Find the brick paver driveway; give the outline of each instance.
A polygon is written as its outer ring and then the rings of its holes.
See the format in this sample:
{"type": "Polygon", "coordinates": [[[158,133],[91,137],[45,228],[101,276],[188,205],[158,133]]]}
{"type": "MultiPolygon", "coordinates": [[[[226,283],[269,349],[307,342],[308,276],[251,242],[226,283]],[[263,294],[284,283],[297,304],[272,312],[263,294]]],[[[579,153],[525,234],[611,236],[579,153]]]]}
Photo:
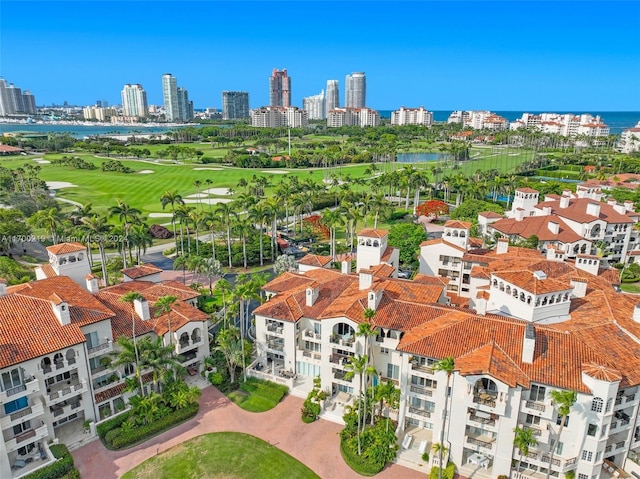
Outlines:
{"type": "MultiPolygon", "coordinates": [[[[237,407],[215,388],[207,387],[202,392],[199,414],[191,420],[136,447],[121,451],[109,451],[97,440],[72,452],[82,479],[115,479],[145,460],[193,437],[211,432],[231,431],[248,433],[269,442],[307,465],[323,479],[339,479],[362,478],[347,466],[340,455],[338,434],[342,426],[323,420],[304,425],[299,418],[303,400],[289,395],[275,409],[262,413],[250,413],[237,407]]],[[[375,477],[382,479],[424,479],[427,474],[393,464],[375,477]]]]}

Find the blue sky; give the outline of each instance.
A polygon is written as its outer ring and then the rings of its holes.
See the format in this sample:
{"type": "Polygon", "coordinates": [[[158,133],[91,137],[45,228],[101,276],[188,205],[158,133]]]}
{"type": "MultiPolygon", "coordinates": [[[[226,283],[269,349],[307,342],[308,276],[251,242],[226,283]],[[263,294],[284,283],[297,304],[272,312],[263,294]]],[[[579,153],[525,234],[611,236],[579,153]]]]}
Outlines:
{"type": "Polygon", "coordinates": [[[189,92],[196,108],[221,107],[221,90],[249,91],[251,108],[268,104],[268,78],[273,68],[286,68],[292,78],[292,102],[301,107],[302,97],[319,93],[329,79],[338,79],[344,102],[344,77],[353,70],[367,73],[367,105],[379,109],[394,109],[402,105],[414,107],[422,105],[431,110],[463,109],[583,111],[640,111],[640,1],[570,1],[566,2],[484,1],[395,1],[280,1],[182,1],[19,1],[1,0],[0,5],[0,77],[34,93],[38,104],[63,103],[86,105],[101,99],[120,104],[120,92],[124,83],[142,83],[151,104],[161,104],[161,75],[170,71],[189,92]]]}

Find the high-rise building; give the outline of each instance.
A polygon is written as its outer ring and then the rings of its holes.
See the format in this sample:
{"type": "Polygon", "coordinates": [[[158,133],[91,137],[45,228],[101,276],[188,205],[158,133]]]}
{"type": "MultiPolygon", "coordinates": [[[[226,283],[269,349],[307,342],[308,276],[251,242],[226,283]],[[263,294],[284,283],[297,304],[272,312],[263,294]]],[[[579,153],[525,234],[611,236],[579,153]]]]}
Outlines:
{"type": "Polygon", "coordinates": [[[147,116],[148,109],[146,92],[140,84],[126,84],[121,93],[122,97],[123,115],[126,117],[138,117],[143,118],[147,116]]]}
{"type": "Polygon", "coordinates": [[[287,69],[282,70],[274,69],[270,78],[270,106],[274,106],[291,107],[291,79],[287,74],[287,69]]]}
{"type": "Polygon", "coordinates": [[[249,109],[249,92],[231,91],[223,91],[222,94],[223,120],[228,120],[249,118],[250,114],[249,109]]]}
{"type": "Polygon", "coordinates": [[[407,125],[411,124],[418,125],[431,126],[433,122],[433,113],[424,109],[424,107],[416,108],[406,108],[403,106],[398,110],[392,112],[391,119],[391,125],[407,125]]]}
{"type": "Polygon", "coordinates": [[[366,105],[366,77],[364,72],[355,72],[346,76],[345,92],[346,100],[345,106],[348,108],[364,108],[366,105]]]}
{"type": "Polygon", "coordinates": [[[325,95],[323,90],[320,94],[307,97],[303,98],[303,108],[308,114],[308,118],[311,120],[320,120],[325,119],[325,95]]]}
{"type": "Polygon", "coordinates": [[[328,113],[327,118],[327,127],[358,126],[362,127],[379,126],[380,122],[380,116],[378,111],[367,108],[336,108],[328,113]]]}
{"type": "Polygon", "coordinates": [[[326,88],[325,109],[325,118],[329,111],[330,111],[340,107],[339,92],[339,84],[338,80],[328,80],[326,88]]]}
{"type": "Polygon", "coordinates": [[[194,115],[193,112],[193,102],[188,99],[188,93],[186,89],[182,87],[177,87],[178,111],[178,118],[183,121],[186,121],[192,119],[194,115]]]}
{"type": "Polygon", "coordinates": [[[162,76],[162,87],[166,121],[174,121],[178,119],[179,115],[177,85],[177,79],[168,73],[162,76]]]}
{"type": "Polygon", "coordinates": [[[5,79],[0,78],[0,116],[24,113],[31,114],[36,114],[35,98],[28,90],[23,93],[20,88],[17,87],[13,84],[8,84],[5,79]]]}
{"type": "Polygon", "coordinates": [[[306,126],[308,123],[308,115],[306,111],[295,107],[275,107],[269,106],[251,110],[251,116],[252,126],[257,127],[290,127],[294,128],[306,126]]]}

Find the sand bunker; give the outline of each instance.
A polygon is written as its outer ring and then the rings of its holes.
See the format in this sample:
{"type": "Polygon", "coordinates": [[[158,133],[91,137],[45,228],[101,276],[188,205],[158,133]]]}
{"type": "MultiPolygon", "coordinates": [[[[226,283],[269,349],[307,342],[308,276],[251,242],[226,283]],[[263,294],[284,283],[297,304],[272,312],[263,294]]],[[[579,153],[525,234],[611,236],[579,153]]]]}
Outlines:
{"type": "Polygon", "coordinates": [[[210,189],[203,190],[203,193],[214,195],[224,196],[229,195],[228,188],[208,188],[210,189]]]}
{"type": "Polygon", "coordinates": [[[57,189],[73,187],[77,187],[78,186],[69,182],[59,181],[46,181],[46,184],[49,189],[57,190],[57,189]]]}
{"type": "Polygon", "coordinates": [[[45,160],[41,158],[36,158],[32,160],[36,162],[36,163],[43,164],[50,164],[50,162],[49,160],[45,160]]]}
{"type": "Polygon", "coordinates": [[[171,213],[150,213],[149,216],[151,218],[164,218],[171,217],[174,215],[171,213]]]}
{"type": "Polygon", "coordinates": [[[287,174],[290,172],[283,170],[262,170],[261,173],[278,174],[287,174]]]}
{"type": "Polygon", "coordinates": [[[154,170],[142,170],[137,173],[141,174],[149,174],[154,173],[154,170]]]}
{"type": "Polygon", "coordinates": [[[192,194],[185,197],[187,198],[207,198],[209,195],[205,193],[195,193],[197,194],[192,194]]]}
{"type": "Polygon", "coordinates": [[[189,204],[196,203],[211,204],[226,203],[232,202],[234,200],[222,198],[217,198],[195,199],[188,199],[188,198],[184,200],[184,202],[189,204]]]}
{"type": "Polygon", "coordinates": [[[223,169],[224,168],[208,167],[196,167],[198,168],[193,168],[193,170],[198,171],[207,170],[214,171],[218,171],[223,169]]]}

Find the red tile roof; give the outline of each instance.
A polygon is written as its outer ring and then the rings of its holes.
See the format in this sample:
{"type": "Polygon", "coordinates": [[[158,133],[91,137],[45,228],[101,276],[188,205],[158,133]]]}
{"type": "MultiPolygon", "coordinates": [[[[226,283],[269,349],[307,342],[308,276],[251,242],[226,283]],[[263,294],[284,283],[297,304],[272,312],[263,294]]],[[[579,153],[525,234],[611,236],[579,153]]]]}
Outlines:
{"type": "Polygon", "coordinates": [[[298,259],[298,264],[308,265],[309,266],[323,267],[332,262],[332,256],[325,256],[312,254],[308,254],[299,260],[298,259]]]}
{"type": "Polygon", "coordinates": [[[491,219],[494,218],[503,218],[503,215],[501,215],[492,211],[488,211],[486,212],[482,212],[478,213],[478,215],[483,217],[491,219]]]}
{"type": "Polygon", "coordinates": [[[359,236],[374,238],[382,238],[388,235],[388,231],[387,230],[377,229],[367,228],[369,229],[363,229],[356,235],[359,236]]]}
{"type": "Polygon", "coordinates": [[[147,263],[135,266],[130,268],[122,269],[121,272],[128,277],[132,279],[137,279],[141,278],[155,274],[161,273],[163,270],[159,268],[152,264],[147,263]]]}
{"type": "Polygon", "coordinates": [[[598,218],[608,223],[617,224],[623,223],[630,224],[634,221],[626,215],[617,212],[612,206],[605,203],[599,202],[586,198],[573,198],[569,200],[569,205],[565,208],[559,208],[559,201],[549,201],[540,203],[535,207],[541,210],[545,207],[550,207],[552,214],[581,223],[588,223],[594,221],[598,218]],[[597,203],[600,207],[600,212],[598,217],[592,215],[587,213],[587,206],[591,203],[597,203]]]}
{"type": "Polygon", "coordinates": [[[62,243],[55,245],[50,246],[46,248],[49,252],[55,255],[65,254],[70,253],[82,251],[86,251],[86,246],[80,243],[76,242],[72,242],[68,243],[62,243]]]}
{"type": "Polygon", "coordinates": [[[516,235],[523,239],[526,239],[533,235],[537,236],[540,241],[559,241],[563,243],[572,243],[584,239],[565,224],[566,223],[559,217],[552,214],[547,216],[534,216],[526,217],[519,221],[513,218],[499,220],[491,224],[490,227],[495,229],[505,235],[512,236],[516,235]],[[558,224],[558,233],[553,233],[549,228],[550,221],[558,224]]]}
{"type": "Polygon", "coordinates": [[[472,227],[472,223],[463,221],[455,220],[448,220],[444,225],[444,227],[452,228],[469,229],[472,227]]]}

